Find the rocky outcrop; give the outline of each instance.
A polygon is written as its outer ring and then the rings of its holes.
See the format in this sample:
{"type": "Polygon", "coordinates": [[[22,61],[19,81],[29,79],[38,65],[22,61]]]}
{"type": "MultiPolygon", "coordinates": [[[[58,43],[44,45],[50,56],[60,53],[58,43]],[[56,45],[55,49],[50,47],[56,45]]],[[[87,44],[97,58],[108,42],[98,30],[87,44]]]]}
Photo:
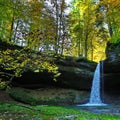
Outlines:
{"type": "MultiPolygon", "coordinates": [[[[89,61],[83,58],[78,58],[68,57],[60,58],[62,57],[55,59],[54,63],[55,62],[59,68],[59,72],[62,74],[57,78],[57,81],[54,81],[53,78],[53,74],[49,73],[46,71],[38,73],[32,71],[28,71],[22,74],[22,77],[18,78],[14,78],[12,84],[15,86],[19,86],[31,88],[35,88],[52,86],[56,86],[63,87],[86,90],[90,90],[91,88],[92,81],[94,72],[96,65],[96,63],[89,61]]],[[[104,85],[105,90],[116,90],[116,91],[120,90],[120,44],[112,44],[108,43],[107,45],[106,52],[107,59],[105,60],[104,61],[104,85]]],[[[11,49],[21,49],[20,47],[6,44],[2,42],[2,47],[1,45],[0,49],[5,50],[6,48],[11,49]]],[[[38,55],[40,55],[39,53],[38,55]]]]}
{"type": "Polygon", "coordinates": [[[108,43],[107,45],[106,52],[106,56],[107,58],[104,63],[105,63],[105,73],[115,73],[119,72],[120,74],[120,44],[112,44],[108,43]]]}
{"type": "MultiPolygon", "coordinates": [[[[83,58],[76,58],[68,56],[66,58],[65,56],[61,57],[47,56],[48,57],[53,61],[55,62],[59,69],[59,71],[61,74],[57,79],[57,81],[54,81],[53,78],[53,74],[46,71],[40,72],[34,72],[31,70],[27,69],[27,72],[24,72],[21,77],[14,78],[12,82],[12,85],[17,86],[21,86],[31,88],[35,88],[51,86],[58,86],[70,88],[79,89],[89,90],[91,89],[91,85],[94,72],[96,65],[96,63],[94,62],[88,61],[87,59],[83,58]]],[[[0,50],[4,50],[9,49],[14,51],[15,49],[20,50],[24,48],[14,45],[6,43],[0,41],[0,44],[3,44],[0,46],[0,50]]],[[[44,55],[38,52],[36,53],[35,51],[30,51],[30,53],[32,52],[34,56],[35,55],[37,54],[37,57],[34,59],[41,59],[38,57],[42,56],[45,57],[44,55]]],[[[0,71],[7,73],[12,73],[15,71],[11,70],[12,71],[8,70],[8,71],[4,69],[4,68],[1,64],[0,66],[0,71]]],[[[22,51],[26,54],[29,53],[29,51],[30,50],[26,49],[22,51]]],[[[6,80],[6,75],[2,76],[0,76],[3,80],[6,80]]],[[[37,67],[36,65],[35,67],[37,67]]],[[[31,57],[31,54],[30,55],[31,57]]]]}
{"type": "Polygon", "coordinates": [[[107,58],[104,62],[104,71],[105,85],[105,89],[108,90],[120,90],[120,44],[112,44],[108,43],[107,45],[106,52],[107,58]]]}
{"type": "Polygon", "coordinates": [[[19,86],[31,88],[45,87],[50,86],[56,86],[63,87],[72,88],[76,89],[89,90],[91,89],[91,85],[94,72],[96,65],[96,63],[88,61],[87,60],[82,58],[75,60],[72,59],[72,57],[68,57],[70,58],[56,60],[56,64],[57,64],[59,68],[59,72],[62,74],[57,78],[57,81],[54,81],[53,79],[53,75],[44,71],[45,72],[38,73],[34,73],[36,72],[29,71],[23,74],[22,77],[18,78],[16,78],[13,80],[13,84],[19,86]]]}

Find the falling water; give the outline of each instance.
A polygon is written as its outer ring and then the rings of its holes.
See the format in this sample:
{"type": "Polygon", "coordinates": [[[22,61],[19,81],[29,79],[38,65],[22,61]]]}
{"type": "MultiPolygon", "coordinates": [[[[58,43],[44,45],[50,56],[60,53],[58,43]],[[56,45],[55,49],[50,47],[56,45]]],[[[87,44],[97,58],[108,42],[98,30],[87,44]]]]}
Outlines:
{"type": "Polygon", "coordinates": [[[92,87],[91,91],[90,100],[88,104],[93,104],[97,105],[102,103],[102,101],[100,95],[100,63],[98,63],[98,64],[95,71],[93,80],[92,87]]]}
{"type": "Polygon", "coordinates": [[[102,102],[104,102],[104,61],[101,61],[101,89],[102,87],[101,92],[102,102]]]}
{"type": "Polygon", "coordinates": [[[95,71],[93,80],[92,85],[90,97],[89,103],[81,105],[77,105],[80,106],[103,106],[107,105],[103,103],[101,99],[100,92],[100,63],[98,63],[98,64],[95,71]]]}

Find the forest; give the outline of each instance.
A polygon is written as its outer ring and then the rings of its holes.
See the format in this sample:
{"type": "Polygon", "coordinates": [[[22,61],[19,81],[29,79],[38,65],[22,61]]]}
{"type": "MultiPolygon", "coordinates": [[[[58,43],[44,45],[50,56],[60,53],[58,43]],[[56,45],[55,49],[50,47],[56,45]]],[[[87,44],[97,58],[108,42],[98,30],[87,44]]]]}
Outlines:
{"type": "MultiPolygon", "coordinates": [[[[25,92],[24,88],[16,88],[20,82],[22,84],[24,83],[33,85],[33,83],[39,84],[43,86],[43,83],[46,84],[45,89],[49,91],[51,96],[52,93],[50,88],[50,84],[55,85],[55,89],[52,90],[56,92],[56,87],[60,87],[60,91],[65,87],[75,89],[74,94],[77,89],[80,93],[79,98],[84,93],[86,99],[81,98],[77,101],[75,98],[75,103],[84,103],[88,97],[88,93],[85,92],[90,90],[91,80],[93,77],[93,73],[97,64],[103,60],[106,67],[103,74],[104,74],[106,90],[109,91],[110,88],[114,88],[119,89],[120,81],[119,83],[120,74],[119,76],[120,56],[120,1],[118,0],[60,0],[0,0],[0,92],[0,98],[3,92],[8,91],[4,94],[9,94],[14,98],[19,101],[21,101],[31,105],[31,102],[38,105],[38,102],[34,101],[28,101],[35,98],[27,98],[30,100],[22,100],[20,97],[25,92]],[[44,82],[40,83],[36,79],[43,79],[44,82]],[[79,89],[78,83],[81,83],[81,87],[79,89]],[[112,80],[111,84],[108,83],[111,78],[112,80]],[[18,97],[17,93],[21,95],[18,97]],[[30,78],[32,82],[29,81],[30,78]],[[116,82],[113,80],[116,79],[116,82]],[[16,81],[20,81],[17,83],[16,81]],[[85,90],[83,93],[83,89],[85,90]]],[[[52,113],[48,113],[45,120],[49,120],[48,118],[51,117],[50,120],[56,120],[58,119],[52,119],[58,116],[54,112],[56,108],[48,108],[26,106],[22,105],[20,109],[25,109],[23,110],[26,114],[27,109],[36,110],[36,117],[40,116],[38,115],[40,111],[45,112],[44,109],[48,112],[50,111],[47,109],[53,110],[52,113]],[[50,116],[50,114],[55,114],[55,115],[50,116]]],[[[94,119],[91,120],[98,120],[103,118],[96,116],[89,114],[86,115],[79,119],[81,113],[73,111],[76,115],[72,116],[75,118],[65,119],[66,120],[88,120],[91,115],[92,115],[94,119]]],[[[6,104],[6,100],[2,107],[1,97],[0,99],[0,110],[5,114],[3,111],[8,109],[10,103],[6,104]]],[[[111,120],[116,120],[120,119],[120,116],[114,116],[114,113],[111,120]]],[[[64,102],[69,101],[69,104],[73,104],[73,100],[72,102],[65,98],[64,102]]],[[[112,116],[107,116],[103,115],[103,117],[106,120],[112,116]]],[[[4,120],[4,117],[0,113],[0,120],[4,120]]],[[[67,114],[59,113],[58,117],[59,116],[65,116],[67,114]]],[[[58,107],[58,111],[62,109],[64,111],[67,109],[58,107]]],[[[44,89],[43,92],[38,93],[41,97],[44,93],[44,89]]],[[[9,120],[17,120],[17,117],[14,116],[14,118],[9,120]]],[[[72,115],[72,110],[66,113],[72,115]]],[[[45,99],[52,100],[48,98],[50,97],[45,97],[45,99]]],[[[46,101],[41,103],[49,103],[50,102],[46,101]]],[[[63,92],[67,94],[65,89],[63,92]]],[[[26,120],[30,120],[29,116],[26,120]]],[[[14,111],[12,107],[11,105],[12,112],[14,111]]],[[[33,117],[34,112],[31,112],[33,117]]],[[[59,119],[64,120],[64,117],[59,119]]],[[[44,120],[45,115],[44,114],[43,119],[44,120]]],[[[64,98],[65,95],[61,96],[64,98]]],[[[16,106],[19,107],[18,103],[16,106]]],[[[57,99],[53,97],[54,100],[57,99]]],[[[107,102],[112,102],[108,100],[107,102]]],[[[70,93],[73,94],[73,91],[70,93]]],[[[42,89],[41,87],[38,89],[42,89]]],[[[31,96],[33,95],[31,92],[31,96]]],[[[42,99],[42,97],[38,99],[42,99]]]]}

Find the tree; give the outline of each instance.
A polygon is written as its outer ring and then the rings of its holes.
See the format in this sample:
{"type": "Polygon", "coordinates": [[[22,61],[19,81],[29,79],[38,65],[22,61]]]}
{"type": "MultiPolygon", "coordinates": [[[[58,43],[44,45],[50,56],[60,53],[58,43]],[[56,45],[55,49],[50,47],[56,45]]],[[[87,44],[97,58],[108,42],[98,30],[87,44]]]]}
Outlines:
{"type": "Polygon", "coordinates": [[[3,50],[2,48],[0,48],[0,57],[1,55],[0,62],[0,68],[2,69],[0,72],[0,77],[4,79],[2,76],[8,76],[7,80],[8,80],[7,84],[9,84],[15,76],[18,77],[24,72],[30,69],[31,70],[35,72],[39,72],[45,70],[54,74],[55,74],[55,78],[56,77],[58,73],[56,65],[52,61],[52,57],[50,60],[50,58],[39,53],[37,53],[39,48],[43,47],[42,46],[42,43],[46,41],[51,39],[50,37],[53,32],[53,28],[51,24],[51,27],[45,24],[50,21],[50,25],[53,19],[52,15],[47,12],[48,16],[44,16],[46,11],[43,11],[44,7],[44,1],[41,2],[35,1],[26,2],[22,1],[19,2],[18,0],[14,1],[10,0],[9,2],[6,0],[1,0],[0,4],[2,7],[0,8],[1,12],[0,22],[1,24],[0,35],[0,39],[1,47],[3,46],[3,50]],[[6,46],[10,46],[11,44],[18,45],[19,45],[16,49],[11,49],[4,47],[6,46]],[[26,43],[24,45],[19,43],[21,41],[26,43]],[[46,29],[51,29],[51,33],[46,29]],[[50,20],[46,21],[49,16],[50,20]],[[23,47],[19,47],[19,46],[21,46],[23,47]],[[39,54],[39,58],[38,55],[38,54],[39,54]],[[36,51],[37,48],[37,52],[36,51]]]}
{"type": "MultiPolygon", "coordinates": [[[[97,59],[93,56],[97,56],[94,54],[97,54],[96,50],[96,48],[98,52],[99,50],[98,44],[97,46],[96,43],[98,43],[100,47],[102,44],[100,43],[102,42],[106,43],[108,34],[107,30],[104,26],[104,22],[103,15],[100,9],[102,9],[99,7],[99,3],[94,2],[91,0],[83,0],[79,1],[77,0],[73,2],[73,6],[72,8],[70,17],[71,21],[71,31],[73,42],[73,49],[75,49],[77,45],[77,54],[78,56],[82,56],[92,60],[93,60],[97,59]]],[[[104,49],[100,51],[105,51],[104,49]]],[[[95,61],[99,61],[99,58],[98,60],[95,61]]],[[[105,45],[104,43],[104,47],[105,47],[105,45]]]]}
{"type": "Polygon", "coordinates": [[[14,15],[13,16],[14,12],[13,3],[11,0],[9,1],[5,0],[1,0],[0,3],[0,10],[1,14],[0,19],[0,39],[4,41],[9,42],[10,39],[11,41],[12,27],[13,27],[14,15]]]}
{"type": "Polygon", "coordinates": [[[120,12],[119,13],[120,9],[120,1],[118,0],[111,0],[113,1],[107,0],[103,0],[102,2],[101,0],[101,5],[104,6],[106,16],[104,17],[106,17],[106,21],[105,21],[108,27],[109,32],[110,36],[110,42],[115,43],[119,43],[120,41],[120,16],[119,18],[120,12]]]}
{"type": "Polygon", "coordinates": [[[56,33],[55,37],[54,41],[55,39],[54,45],[56,55],[57,54],[61,54],[62,56],[63,52],[64,46],[63,48],[64,44],[64,40],[66,37],[65,30],[66,32],[66,20],[67,22],[66,18],[67,20],[66,16],[67,16],[65,12],[66,6],[67,8],[65,1],[66,0],[51,0],[51,4],[53,8],[52,10],[54,11],[52,12],[55,19],[55,32],[56,30],[55,35],[56,33]]]}
{"type": "Polygon", "coordinates": [[[75,32],[76,35],[73,36],[76,36],[77,39],[77,43],[76,41],[78,48],[78,56],[82,55],[83,56],[87,57],[87,52],[89,48],[88,47],[88,43],[90,42],[87,42],[91,40],[89,39],[94,29],[93,26],[94,28],[93,24],[95,20],[94,11],[94,6],[92,2],[93,1],[87,0],[83,0],[85,1],[77,1],[73,4],[76,6],[73,7],[73,11],[72,15],[73,15],[71,20],[77,24],[75,24],[71,23],[74,25],[76,25],[70,29],[74,32],[75,32]]]}

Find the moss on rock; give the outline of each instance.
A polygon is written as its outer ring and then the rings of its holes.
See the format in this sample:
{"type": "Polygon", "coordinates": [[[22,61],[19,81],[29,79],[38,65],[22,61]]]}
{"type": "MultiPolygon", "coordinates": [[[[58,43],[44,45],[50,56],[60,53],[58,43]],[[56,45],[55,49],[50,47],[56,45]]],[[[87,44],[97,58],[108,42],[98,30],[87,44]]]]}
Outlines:
{"type": "Polygon", "coordinates": [[[18,88],[14,88],[10,90],[9,89],[9,93],[11,97],[18,101],[32,105],[44,104],[45,106],[45,104],[50,105],[67,105],[79,103],[83,103],[88,100],[89,96],[89,93],[84,91],[80,91],[69,89],[53,88],[43,88],[34,90],[28,89],[18,88]]]}

